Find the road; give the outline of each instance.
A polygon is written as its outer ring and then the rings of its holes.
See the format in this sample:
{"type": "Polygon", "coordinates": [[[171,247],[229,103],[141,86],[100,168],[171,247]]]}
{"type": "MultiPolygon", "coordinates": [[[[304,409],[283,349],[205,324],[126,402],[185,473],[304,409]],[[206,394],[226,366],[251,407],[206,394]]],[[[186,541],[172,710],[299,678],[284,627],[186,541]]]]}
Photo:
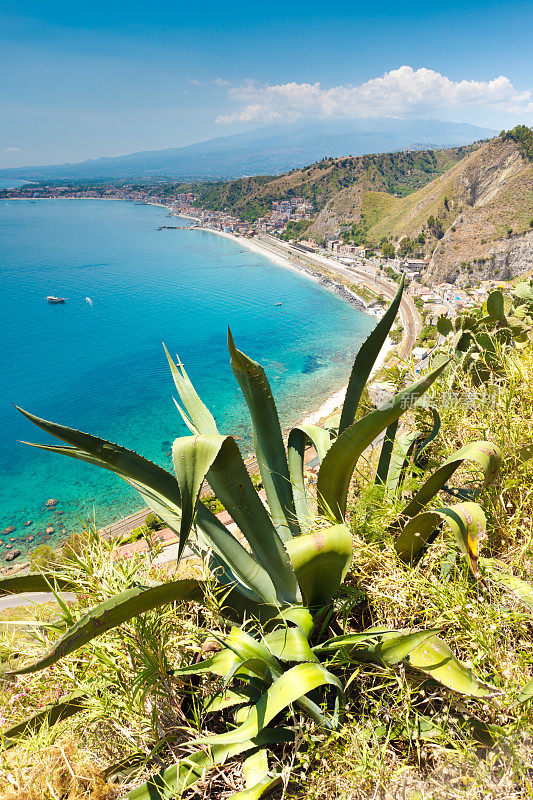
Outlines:
{"type": "MultiPolygon", "coordinates": [[[[392,299],[397,291],[397,284],[378,275],[374,269],[361,263],[353,266],[346,266],[334,259],[320,254],[304,253],[288,244],[266,234],[256,237],[264,247],[274,254],[289,257],[297,266],[325,267],[332,272],[353,282],[364,286],[374,293],[382,294],[385,299],[392,299]]],[[[403,358],[408,357],[422,328],[422,320],[411,296],[404,292],[399,311],[404,330],[402,341],[397,353],[403,358]]]]}
{"type": "MultiPolygon", "coordinates": [[[[0,612],[13,607],[28,606],[50,602],[57,602],[54,594],[46,592],[29,592],[23,595],[8,595],[0,597],[0,612]]],[[[76,594],[69,592],[61,592],[61,597],[67,601],[76,599],[76,594]]]]}

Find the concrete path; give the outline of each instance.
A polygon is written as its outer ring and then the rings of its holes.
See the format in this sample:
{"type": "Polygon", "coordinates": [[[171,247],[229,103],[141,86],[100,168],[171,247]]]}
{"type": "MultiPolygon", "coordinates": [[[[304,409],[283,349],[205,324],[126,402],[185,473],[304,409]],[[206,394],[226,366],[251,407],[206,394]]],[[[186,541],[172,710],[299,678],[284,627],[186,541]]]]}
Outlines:
{"type": "MultiPolygon", "coordinates": [[[[47,592],[29,592],[23,595],[8,595],[0,597],[0,612],[13,607],[30,606],[36,604],[43,604],[49,602],[57,602],[54,594],[47,592]]],[[[65,592],[60,595],[66,601],[70,601],[75,600],[76,595],[71,592],[65,592]]]]}

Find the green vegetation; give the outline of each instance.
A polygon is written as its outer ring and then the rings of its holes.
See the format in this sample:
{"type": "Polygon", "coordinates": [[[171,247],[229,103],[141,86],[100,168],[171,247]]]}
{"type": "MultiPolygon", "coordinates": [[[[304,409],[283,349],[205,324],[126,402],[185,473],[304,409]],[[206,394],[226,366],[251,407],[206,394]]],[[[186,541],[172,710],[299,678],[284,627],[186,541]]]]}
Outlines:
{"type": "Polygon", "coordinates": [[[502,131],[500,134],[500,138],[504,140],[512,140],[517,143],[521,152],[529,161],[533,161],[533,128],[523,125],[518,125],[510,131],[502,131]]]}
{"type": "Polygon", "coordinates": [[[286,241],[301,238],[312,222],[309,220],[302,220],[298,221],[289,221],[286,226],[284,231],[280,234],[280,238],[286,241]]]}
{"type": "Polygon", "coordinates": [[[164,522],[156,514],[150,513],[145,519],[144,523],[145,527],[151,531],[155,531],[159,530],[164,527],[164,522]]]}
{"type": "Polygon", "coordinates": [[[382,256],[387,259],[393,259],[395,256],[395,248],[390,242],[386,241],[381,245],[382,256]]]}
{"type": "Polygon", "coordinates": [[[533,281],[517,283],[506,297],[500,290],[492,291],[483,308],[474,308],[456,318],[454,327],[444,318],[439,319],[437,326],[440,333],[447,337],[461,373],[469,372],[474,383],[480,385],[500,378],[505,372],[506,360],[511,349],[524,346],[531,340],[533,329],[533,281]]]}
{"type": "Polygon", "coordinates": [[[317,210],[321,210],[331,198],[343,189],[359,186],[381,193],[403,197],[415,191],[447,170],[473,150],[476,146],[468,146],[439,151],[429,150],[379,154],[334,159],[329,157],[302,169],[297,169],[278,177],[260,176],[229,181],[207,181],[200,183],[163,184],[154,188],[154,195],[164,196],[172,193],[193,191],[198,197],[198,205],[209,210],[226,211],[248,221],[253,221],[270,211],[273,201],[302,197],[312,203],[317,210]]]}
{"type": "MultiPolygon", "coordinates": [[[[341,415],[323,428],[303,424],[291,430],[285,450],[268,380],[262,368],[229,343],[232,368],[249,407],[268,510],[259,499],[233,438],[222,435],[181,368],[170,361],[182,412],[193,434],[173,442],[175,477],[128,450],[27,414],[29,419],[67,444],[41,447],[114,470],[138,489],[153,511],[198,553],[166,574],[148,557],[117,560],[115,546],[87,530],[80,548],[52,572],[3,579],[1,592],[24,592],[54,584],[77,592],[75,604],[35,610],[33,619],[0,628],[4,668],[0,699],[5,708],[3,791],[37,792],[34,797],[100,800],[117,796],[138,800],[177,797],[258,798],[279,785],[284,797],[305,800],[391,796],[446,798],[530,798],[530,769],[533,588],[524,581],[533,566],[533,467],[531,439],[533,351],[528,342],[506,350],[503,368],[480,387],[462,362],[440,363],[414,383],[402,361],[386,368],[398,390],[390,402],[374,411],[363,403],[369,371],[393,323],[402,287],[393,303],[356,357],[341,415]],[[199,499],[204,476],[241,531],[234,537],[199,499]],[[304,446],[311,440],[320,458],[315,493],[303,467],[304,446]],[[56,754],[62,767],[48,768],[56,754]],[[385,439],[371,447],[380,430],[385,439]],[[6,703],[16,685],[16,701],[6,703]]],[[[487,310],[497,315],[500,300],[492,298],[487,310]]]]}

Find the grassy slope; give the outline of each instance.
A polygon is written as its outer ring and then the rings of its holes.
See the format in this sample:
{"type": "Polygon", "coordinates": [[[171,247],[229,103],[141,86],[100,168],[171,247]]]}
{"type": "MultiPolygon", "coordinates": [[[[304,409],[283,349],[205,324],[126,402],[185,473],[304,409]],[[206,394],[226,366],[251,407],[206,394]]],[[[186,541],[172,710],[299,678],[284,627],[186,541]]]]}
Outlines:
{"type": "MultiPolygon", "coordinates": [[[[247,220],[253,220],[270,210],[272,201],[300,196],[310,200],[320,211],[338,192],[351,187],[373,189],[395,194],[405,195],[415,190],[446,170],[478,146],[472,145],[445,150],[390,153],[342,158],[328,158],[302,169],[298,169],[277,177],[257,177],[221,182],[206,182],[199,185],[172,185],[173,190],[193,190],[198,193],[199,205],[212,210],[228,210],[247,220]]],[[[170,187],[164,186],[161,191],[166,191],[170,187]]]]}
{"type": "Polygon", "coordinates": [[[533,188],[533,167],[523,158],[520,164],[508,164],[517,149],[515,145],[497,140],[484,144],[481,148],[453,166],[445,173],[407,197],[390,199],[370,197],[368,202],[370,207],[378,205],[379,211],[369,233],[378,240],[384,236],[397,237],[406,235],[412,237],[418,234],[426,222],[429,215],[440,216],[445,229],[449,227],[461,211],[467,210],[472,199],[468,195],[467,186],[475,181],[481,181],[483,176],[479,173],[493,171],[493,186],[484,187],[484,197],[474,199],[493,206],[494,234],[497,238],[505,233],[510,224],[515,232],[523,231],[529,226],[532,210],[533,188]],[[446,211],[444,204],[445,197],[449,201],[450,211],[446,211]],[[503,175],[497,174],[499,165],[503,175]]]}

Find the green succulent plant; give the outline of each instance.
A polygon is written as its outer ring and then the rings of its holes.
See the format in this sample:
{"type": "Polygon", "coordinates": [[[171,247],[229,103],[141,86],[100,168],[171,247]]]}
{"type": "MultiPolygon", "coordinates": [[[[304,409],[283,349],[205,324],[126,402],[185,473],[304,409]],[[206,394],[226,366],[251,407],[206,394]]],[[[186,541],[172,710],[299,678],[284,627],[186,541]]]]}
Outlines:
{"type": "MultiPolygon", "coordinates": [[[[331,637],[325,625],[318,625],[326,610],[334,614],[336,597],[354,558],[352,535],[344,522],[350,486],[359,457],[383,432],[385,437],[375,480],[384,486],[384,500],[403,497],[408,470],[422,463],[422,452],[439,430],[435,411],[430,435],[417,433],[395,437],[399,418],[422,397],[446,367],[444,363],[395,395],[389,403],[356,420],[360,398],[401,303],[403,283],[390,306],[356,356],[338,425],[334,430],[303,424],[292,429],[285,446],[274,400],[264,368],[237,349],[230,332],[228,338],[231,367],[249,407],[255,450],[266,498],[266,505],[253,485],[234,437],[220,435],[214,418],[198,396],[181,363],[168,358],[179,400],[175,404],[191,435],[176,438],[172,450],[175,476],[134,452],[91,435],[21,412],[33,423],[66,444],[34,446],[111,470],[137,490],[151,510],[179,536],[179,556],[187,543],[209,563],[212,582],[223,597],[220,614],[237,624],[220,640],[220,650],[200,664],[177,666],[173,674],[186,681],[204,673],[222,679],[223,687],[206,701],[208,711],[225,711],[229,726],[224,733],[196,738],[194,754],[159,773],[127,795],[133,800],[173,797],[200,778],[206,767],[243,754],[247,789],[234,795],[234,800],[259,798],[281,778],[269,770],[268,749],[293,738],[288,712],[294,707],[326,730],[341,725],[346,680],[362,660],[394,665],[403,661],[452,690],[475,697],[489,696],[492,690],[457,660],[437,630],[394,630],[377,628],[331,637]],[[241,532],[237,538],[199,499],[205,480],[241,532]],[[316,501],[308,494],[304,479],[304,452],[310,442],[319,457],[316,501]]],[[[424,481],[409,500],[394,525],[398,558],[413,564],[446,522],[469,565],[476,569],[478,540],[484,524],[483,510],[474,501],[478,491],[454,490],[447,485],[458,466],[472,460],[483,469],[483,487],[497,476],[500,453],[489,443],[475,443],[460,450],[424,481]],[[459,493],[460,503],[447,507],[424,510],[442,488],[459,493]]],[[[4,675],[29,674],[51,665],[103,633],[140,614],[169,603],[187,600],[204,601],[205,587],[200,579],[184,579],[146,586],[137,585],[89,610],[39,657],[30,663],[5,665],[4,675]]],[[[46,718],[50,723],[78,711],[84,699],[76,694],[4,733],[4,741],[12,745],[46,718]]],[[[0,581],[0,592],[22,592],[52,587],[68,588],[68,580],[51,574],[22,575],[0,581]]]]}
{"type": "Polygon", "coordinates": [[[499,290],[491,292],[483,308],[474,308],[456,318],[454,326],[447,317],[441,317],[437,323],[437,329],[443,336],[447,337],[461,369],[469,372],[475,384],[480,385],[503,375],[505,355],[510,348],[523,346],[532,339],[533,325],[533,281],[518,283],[507,297],[499,290]]]}

